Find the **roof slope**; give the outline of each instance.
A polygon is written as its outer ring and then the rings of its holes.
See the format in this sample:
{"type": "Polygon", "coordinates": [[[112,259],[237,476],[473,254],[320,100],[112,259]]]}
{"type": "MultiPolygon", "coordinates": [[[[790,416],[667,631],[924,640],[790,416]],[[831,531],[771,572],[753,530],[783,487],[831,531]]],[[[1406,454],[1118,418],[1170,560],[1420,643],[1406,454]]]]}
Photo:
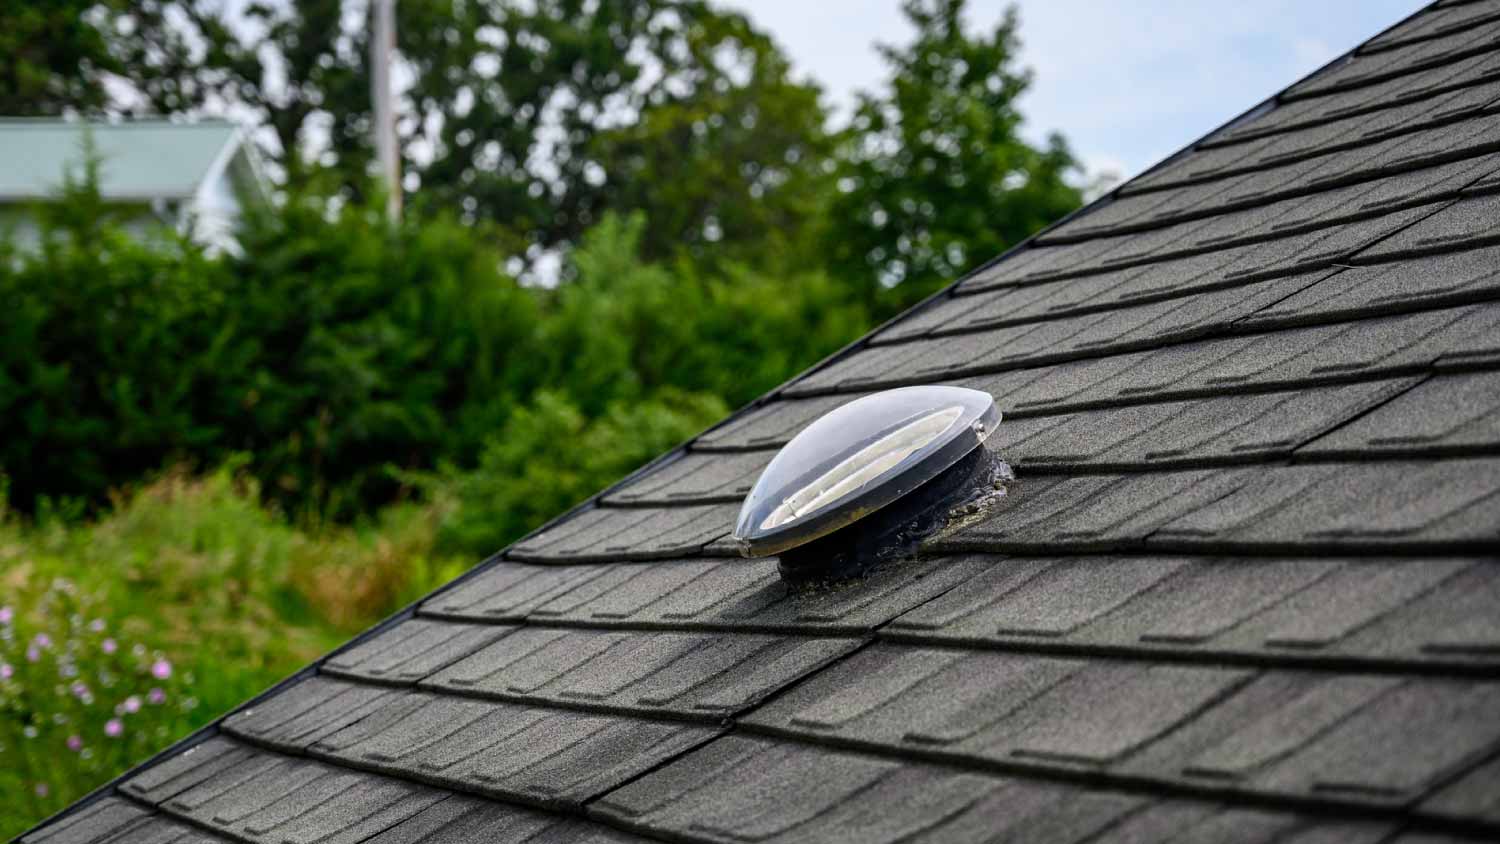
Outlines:
{"type": "Polygon", "coordinates": [[[104,198],[116,200],[184,199],[192,197],[217,163],[227,159],[226,148],[240,144],[241,132],[234,124],[219,119],[188,123],[150,120],[115,123],[69,121],[48,119],[0,119],[0,201],[49,198],[57,193],[69,173],[76,176],[83,159],[86,137],[90,136],[101,160],[99,189],[104,198]]]}
{"type": "Polygon", "coordinates": [[[1050,230],[366,636],[25,841],[82,844],[128,825],[128,840],[232,839],[243,842],[692,841],[1437,841],[1500,836],[1500,190],[1500,0],[1433,5],[1050,230]],[[1008,416],[992,440],[1022,478],[997,513],[852,587],[788,594],[770,561],[732,560],[726,539],[739,497],[780,443],[824,410],[872,388],[942,380],[991,391],[1008,416]]]}

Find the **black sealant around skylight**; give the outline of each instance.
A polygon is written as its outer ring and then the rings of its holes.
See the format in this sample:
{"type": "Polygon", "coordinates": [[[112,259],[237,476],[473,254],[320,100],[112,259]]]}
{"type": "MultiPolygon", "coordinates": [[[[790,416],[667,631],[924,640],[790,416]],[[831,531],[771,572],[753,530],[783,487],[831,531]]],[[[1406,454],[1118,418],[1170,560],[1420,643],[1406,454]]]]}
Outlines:
{"type": "MultiPolygon", "coordinates": [[[[945,475],[955,475],[944,484],[944,498],[962,494],[964,484],[975,483],[994,461],[984,459],[983,443],[1002,418],[990,394],[970,389],[944,386],[921,386],[893,389],[854,400],[820,417],[789,442],[764,470],[742,506],[733,536],[746,556],[783,555],[783,573],[789,552],[816,542],[824,554],[833,551],[826,539],[847,532],[867,553],[881,550],[867,547],[872,538],[887,532],[888,525],[867,525],[874,530],[842,530],[886,508],[945,475]]],[[[933,509],[933,488],[920,495],[922,511],[933,509]]],[[[913,515],[908,506],[898,514],[903,518],[913,515]]]]}

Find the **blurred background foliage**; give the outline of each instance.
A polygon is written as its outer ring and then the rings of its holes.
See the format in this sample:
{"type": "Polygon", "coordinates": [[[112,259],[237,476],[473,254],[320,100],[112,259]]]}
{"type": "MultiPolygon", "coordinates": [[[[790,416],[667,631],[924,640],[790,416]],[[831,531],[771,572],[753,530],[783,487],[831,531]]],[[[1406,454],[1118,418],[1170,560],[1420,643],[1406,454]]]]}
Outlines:
{"type": "Polygon", "coordinates": [[[31,801],[0,824],[11,835],[168,739],[198,725],[773,387],[1079,204],[1081,172],[1062,138],[1027,144],[1016,102],[1031,78],[1015,61],[1020,25],[1013,13],[984,33],[963,26],[964,0],[906,0],[911,41],[879,47],[890,73],[837,122],[814,81],[798,78],[775,43],[744,14],[698,0],[399,0],[403,220],[389,222],[371,168],[367,5],[356,0],[226,3],[209,0],[77,0],[0,4],[0,113],[35,115],[230,115],[260,125],[256,140],[276,177],[278,202],[244,222],[240,255],[209,255],[171,234],[143,243],[116,227],[88,177],[44,208],[46,232],[39,250],[0,249],[0,470],[8,504],[1,517],[0,756],[37,763],[0,766],[0,790],[31,801]],[[131,678],[160,658],[178,665],[171,705],[118,710],[144,693],[131,678]],[[104,653],[94,620],[153,656],[127,665],[104,653]],[[37,634],[73,648],[26,658],[37,634]],[[90,705],[71,688],[88,683],[90,705]]]}

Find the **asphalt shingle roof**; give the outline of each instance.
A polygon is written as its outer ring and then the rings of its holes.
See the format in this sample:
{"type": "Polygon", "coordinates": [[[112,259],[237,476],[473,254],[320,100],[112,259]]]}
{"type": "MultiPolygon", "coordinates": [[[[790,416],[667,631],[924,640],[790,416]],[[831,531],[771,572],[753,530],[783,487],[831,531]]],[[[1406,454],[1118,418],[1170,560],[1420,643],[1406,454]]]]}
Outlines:
{"type": "Polygon", "coordinates": [[[1500,130],[1500,0],[1434,4],[1042,234],[304,672],[23,839],[30,844],[217,841],[261,842],[1008,841],[1442,842],[1500,837],[1500,130]],[[775,560],[738,560],[727,538],[739,499],[778,447],[827,409],[877,388],[936,381],[990,391],[1007,417],[991,441],[1020,477],[989,515],[854,584],[798,593],[778,581],[775,560]]]}

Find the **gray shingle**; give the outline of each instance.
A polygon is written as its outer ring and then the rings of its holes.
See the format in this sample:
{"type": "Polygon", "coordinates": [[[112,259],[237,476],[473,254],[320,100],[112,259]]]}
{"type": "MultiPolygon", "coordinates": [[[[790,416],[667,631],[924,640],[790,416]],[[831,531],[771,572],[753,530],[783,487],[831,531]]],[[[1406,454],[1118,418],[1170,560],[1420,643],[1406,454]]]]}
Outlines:
{"type": "Polygon", "coordinates": [[[880,644],[864,650],[788,691],[744,720],[771,731],[868,747],[937,753],[947,758],[1062,770],[1081,766],[1111,776],[1145,777],[1203,788],[1345,801],[1405,804],[1473,768],[1488,748],[1500,746],[1500,684],[1480,681],[1287,671],[939,650],[880,644]]]}
{"type": "Polygon", "coordinates": [[[1145,542],[1181,547],[1266,547],[1393,546],[1430,549],[1471,546],[1500,540],[1500,458],[1425,462],[1273,467],[1094,476],[1023,478],[985,519],[931,543],[934,549],[1013,551],[1068,545],[1084,548],[1132,546],[1145,542]]]}
{"type": "Polygon", "coordinates": [[[369,839],[367,844],[418,844],[422,842],[440,841],[444,844],[507,844],[511,842],[534,844],[624,844],[645,840],[590,822],[464,796],[453,796],[369,839]]]}
{"type": "Polygon", "coordinates": [[[1345,319],[1416,308],[1456,304],[1500,296],[1500,248],[1488,247],[1478,249],[1399,261],[1394,263],[1355,267],[1333,275],[1245,319],[1246,324],[1289,322],[1309,314],[1324,314],[1345,319]]]}
{"type": "Polygon", "coordinates": [[[1303,96],[1371,83],[1419,68],[1453,61],[1471,54],[1489,49],[1494,44],[1497,27],[1492,23],[1467,28],[1432,39],[1410,43],[1390,49],[1351,57],[1288,89],[1284,96],[1303,96]]]}
{"type": "Polygon", "coordinates": [[[445,793],[425,786],[331,766],[318,762],[259,754],[239,765],[220,772],[163,805],[166,811],[228,834],[243,841],[284,844],[354,844],[411,817],[444,799],[445,793]]]}
{"type": "Polygon", "coordinates": [[[1246,469],[1217,469],[1125,475],[1108,475],[1025,478],[1011,485],[1009,494],[980,521],[930,543],[933,549],[1010,551],[1040,547],[1070,546],[1088,548],[1140,545],[1147,537],[1169,523],[1177,523],[1247,484],[1256,473],[1246,469]]]}
{"type": "Polygon", "coordinates": [[[512,627],[466,625],[411,619],[400,623],[362,644],[326,660],[323,667],[327,673],[395,684],[414,683],[479,650],[516,629],[512,627]]]}
{"type": "Polygon", "coordinates": [[[1358,545],[1363,546],[1397,545],[1419,547],[1492,543],[1500,538],[1500,459],[1483,459],[1269,468],[1217,499],[1160,526],[1151,540],[1166,542],[1223,542],[1233,544],[1292,546],[1358,545]]]}
{"type": "Polygon", "coordinates": [[[1077,838],[1050,838],[1057,842],[1079,841],[1137,805],[1140,800],[1120,797],[1102,819],[1097,808],[1064,787],[1042,786],[1034,790],[997,778],[749,738],[728,736],[596,802],[593,812],[620,822],[658,828],[699,840],[784,842],[813,840],[841,842],[954,841],[1003,840],[1001,836],[1024,829],[1052,828],[1066,810],[1063,802],[1072,803],[1073,814],[1093,814],[1094,824],[1077,838]]]}
{"type": "Polygon", "coordinates": [[[1424,810],[1439,815],[1456,818],[1482,818],[1491,823],[1500,823],[1500,758],[1492,758],[1436,792],[1423,803],[1424,810]]]}
{"type": "Polygon", "coordinates": [[[1462,558],[1395,559],[1148,557],[1085,557],[1055,558],[992,557],[975,559],[985,567],[964,583],[898,618],[881,631],[889,638],[1016,647],[1046,646],[1086,654],[1104,651],[1146,656],[1157,653],[1220,655],[1317,664],[1327,662],[1430,667],[1445,664],[1496,664],[1500,655],[1500,597],[1500,567],[1462,558]]]}
{"type": "Polygon", "coordinates": [[[1490,3],[1480,2],[1445,8],[1431,9],[1374,38],[1359,49],[1362,54],[1399,45],[1412,41],[1443,36],[1492,19],[1500,15],[1500,10],[1490,3]]]}
{"type": "Polygon", "coordinates": [[[1500,218],[1500,195],[1488,195],[1460,200],[1395,236],[1359,253],[1357,259],[1387,260],[1395,256],[1468,248],[1500,242],[1500,227],[1496,227],[1496,220],[1500,218]]]}
{"type": "Polygon", "coordinates": [[[224,769],[234,767],[247,760],[255,751],[224,737],[215,737],[187,749],[133,776],[120,786],[123,791],[140,799],[156,804],[194,786],[224,769]]]}
{"type": "Polygon", "coordinates": [[[1456,453],[1493,451],[1500,447],[1500,372],[1439,375],[1403,393],[1358,419],[1302,447],[1301,452],[1309,454],[1352,454],[1432,452],[1456,453]]]}
{"type": "Polygon", "coordinates": [[[151,813],[125,800],[111,797],[99,800],[71,815],[42,828],[30,832],[18,839],[24,844],[91,844],[102,841],[113,833],[146,822],[151,813]]]}
{"type": "Polygon", "coordinates": [[[717,634],[674,632],[616,632],[527,628],[452,666],[423,685],[436,691],[450,690],[520,702],[552,703],[713,720],[736,713],[858,647],[858,640],[746,634],[717,634]]]}
{"type": "Polygon", "coordinates": [[[1212,461],[1239,461],[1283,455],[1333,429],[1416,383],[1414,379],[1393,379],[1307,390],[1231,395],[1047,416],[1033,416],[1002,421],[989,444],[1017,469],[1044,469],[1051,466],[1141,466],[1212,461]]]}
{"type": "Polygon", "coordinates": [[[761,451],[736,454],[704,453],[685,453],[677,459],[642,476],[605,497],[605,502],[613,504],[740,503],[774,453],[761,451]]]}
{"type": "Polygon", "coordinates": [[[600,800],[591,809],[598,816],[643,829],[658,829],[686,840],[785,842],[814,840],[836,842],[957,842],[1031,841],[1067,844],[1086,842],[1235,842],[1239,844],[1299,841],[1375,842],[1387,839],[1392,830],[1385,824],[1309,817],[1263,810],[1226,809],[1204,801],[1158,799],[1095,788],[1036,782],[759,738],[732,736],[720,739],[600,800]]]}
{"type": "Polygon", "coordinates": [[[782,446],[804,427],[824,414],[860,396],[846,394],[800,399],[780,400],[768,403],[749,412],[728,424],[695,441],[693,446],[696,451],[755,449],[782,446]]]}
{"type": "Polygon", "coordinates": [[[729,533],[740,505],[735,503],[691,507],[638,509],[634,508],[595,507],[577,514],[513,546],[508,553],[517,560],[573,562],[651,559],[696,554],[715,540],[729,533]]]}
{"type": "Polygon", "coordinates": [[[353,684],[315,677],[297,682],[270,697],[225,718],[222,728],[227,732],[265,745],[299,753],[312,743],[380,710],[387,701],[398,693],[375,686],[353,684]]]}
{"type": "Polygon", "coordinates": [[[790,589],[778,579],[775,560],[701,560],[614,567],[609,574],[537,610],[538,619],[603,627],[644,625],[688,629],[772,630],[821,632],[868,631],[952,587],[973,573],[968,563],[946,559],[901,562],[879,567],[860,584],[819,589],[790,589]]]}
{"type": "Polygon", "coordinates": [[[541,566],[502,561],[491,563],[486,569],[455,587],[444,590],[423,603],[423,610],[455,617],[495,621],[524,619],[532,609],[605,572],[605,567],[594,565],[566,566],[541,566]]]}
{"type": "Polygon", "coordinates": [[[717,729],[618,716],[549,709],[423,693],[402,692],[386,700],[382,709],[313,745],[309,750],[318,757],[352,766],[377,770],[407,780],[416,780],[548,807],[573,808],[714,736],[717,729]]]}

